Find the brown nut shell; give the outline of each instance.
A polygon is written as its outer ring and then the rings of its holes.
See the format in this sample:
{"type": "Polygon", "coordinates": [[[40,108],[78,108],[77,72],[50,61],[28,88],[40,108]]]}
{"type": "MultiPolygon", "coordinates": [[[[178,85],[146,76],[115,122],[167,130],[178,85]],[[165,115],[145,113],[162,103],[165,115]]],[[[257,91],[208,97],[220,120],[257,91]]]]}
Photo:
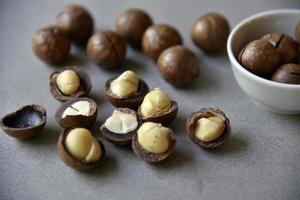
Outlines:
{"type": "Polygon", "coordinates": [[[160,74],[164,80],[165,80],[176,87],[182,87],[191,84],[192,81],[198,76],[199,72],[199,68],[197,58],[193,52],[186,48],[180,45],[176,45],[178,46],[174,46],[170,47],[162,52],[159,57],[157,63],[159,68],[160,74]]]}
{"type": "Polygon", "coordinates": [[[64,128],[81,127],[89,128],[95,121],[97,117],[97,103],[93,100],[91,98],[83,97],[81,98],[74,98],[69,100],[65,102],[60,106],[56,112],[55,116],[55,120],[59,123],[60,126],[64,128]],[[89,116],[79,115],[68,115],[63,118],[62,117],[64,111],[71,105],[78,101],[88,101],[90,105],[90,111],[89,116]]]}
{"type": "Polygon", "coordinates": [[[169,47],[182,44],[182,39],[179,32],[173,27],[169,25],[163,24],[157,24],[151,26],[147,28],[143,35],[142,42],[142,46],[144,53],[156,61],[159,56],[163,50],[167,49],[169,47]]]}
{"type": "Polygon", "coordinates": [[[67,33],[58,27],[56,26],[48,26],[43,28],[42,28],[35,32],[32,38],[32,48],[37,57],[42,60],[50,64],[58,64],[63,62],[69,55],[70,48],[71,46],[71,42],[67,33]]]}
{"type": "Polygon", "coordinates": [[[56,21],[58,26],[69,34],[70,38],[76,42],[78,44],[85,44],[91,35],[93,31],[94,23],[92,17],[88,11],[87,10],[87,9],[82,6],[74,4],[69,4],[62,8],[59,13],[56,17],[56,21]]]}
{"type": "Polygon", "coordinates": [[[105,150],[104,146],[100,140],[97,140],[100,146],[101,150],[101,157],[95,162],[85,162],[77,159],[72,156],[68,151],[65,145],[65,141],[66,137],[68,134],[73,128],[67,128],[69,129],[65,129],[60,135],[57,144],[57,151],[60,158],[66,165],[77,170],[87,170],[93,168],[94,168],[100,165],[105,155],[105,150]]]}
{"type": "Polygon", "coordinates": [[[284,34],[280,33],[271,33],[265,35],[260,39],[263,39],[268,41],[274,46],[275,46],[280,56],[280,62],[281,64],[294,63],[298,63],[299,55],[299,46],[297,42],[292,38],[284,34]]]}
{"type": "Polygon", "coordinates": [[[135,110],[137,110],[143,100],[145,95],[149,92],[149,88],[146,82],[141,79],[139,79],[139,83],[138,90],[133,96],[125,98],[121,98],[112,93],[110,86],[111,82],[117,78],[119,76],[116,76],[106,81],[105,88],[105,96],[108,101],[113,105],[118,108],[129,108],[135,110]]]}
{"type": "Polygon", "coordinates": [[[118,108],[116,110],[121,112],[131,114],[137,117],[138,125],[136,129],[129,132],[125,134],[118,134],[111,131],[106,128],[104,122],[100,128],[102,135],[106,140],[114,144],[119,145],[127,145],[131,144],[132,139],[134,134],[136,134],[137,130],[138,130],[142,123],[142,119],[141,118],[137,113],[137,112],[131,109],[127,108],[118,108]]]}
{"type": "Polygon", "coordinates": [[[186,127],[187,133],[191,140],[196,144],[204,148],[215,148],[223,144],[230,135],[231,130],[230,123],[229,119],[226,117],[225,113],[220,110],[212,108],[204,108],[199,111],[195,112],[188,116],[186,124],[186,127]],[[200,119],[204,117],[206,118],[214,116],[218,116],[219,114],[225,118],[225,122],[224,122],[226,127],[222,135],[218,138],[210,142],[205,142],[200,140],[195,136],[196,122],[200,119]]]}
{"type": "Polygon", "coordinates": [[[89,40],[87,46],[87,54],[91,61],[96,64],[103,68],[108,69],[117,68],[121,67],[121,66],[125,59],[126,51],[126,40],[119,34],[113,31],[100,31],[92,35],[89,40]]]}
{"type": "Polygon", "coordinates": [[[175,119],[177,115],[178,110],[178,106],[177,102],[172,100],[171,102],[171,106],[169,110],[167,112],[160,114],[148,117],[143,116],[140,111],[141,107],[139,107],[138,112],[138,113],[142,118],[143,122],[151,122],[160,123],[165,126],[167,126],[171,124],[175,119]]]}
{"type": "Polygon", "coordinates": [[[71,99],[80,97],[87,96],[91,89],[92,85],[91,86],[91,81],[89,75],[85,72],[77,67],[66,67],[54,72],[51,74],[49,79],[50,83],[50,90],[54,98],[55,98],[58,100],[63,102],[71,99]],[[74,94],[70,95],[66,95],[62,93],[59,89],[56,84],[56,79],[59,73],[65,70],[69,70],[68,69],[76,72],[80,79],[80,86],[79,88],[74,94]]]}
{"type": "Polygon", "coordinates": [[[139,144],[137,134],[134,134],[133,138],[132,139],[132,148],[137,157],[140,158],[140,159],[150,163],[155,163],[163,161],[171,155],[175,149],[176,143],[176,138],[174,133],[170,128],[164,127],[167,128],[168,134],[169,145],[167,150],[165,152],[158,154],[152,153],[147,151],[143,149],[143,147],[139,144]]]}
{"type": "Polygon", "coordinates": [[[42,131],[46,123],[47,119],[46,111],[42,106],[34,104],[30,104],[32,105],[27,105],[20,108],[16,111],[6,115],[1,119],[0,124],[0,125],[4,132],[8,134],[9,136],[14,137],[20,139],[28,139],[36,136],[40,134],[42,131]]]}
{"type": "Polygon", "coordinates": [[[300,84],[300,65],[298,64],[285,64],[278,68],[272,76],[271,80],[278,82],[290,84],[300,84]]]}
{"type": "Polygon", "coordinates": [[[295,37],[299,45],[300,45],[300,20],[299,20],[296,26],[295,31],[295,37]]]}

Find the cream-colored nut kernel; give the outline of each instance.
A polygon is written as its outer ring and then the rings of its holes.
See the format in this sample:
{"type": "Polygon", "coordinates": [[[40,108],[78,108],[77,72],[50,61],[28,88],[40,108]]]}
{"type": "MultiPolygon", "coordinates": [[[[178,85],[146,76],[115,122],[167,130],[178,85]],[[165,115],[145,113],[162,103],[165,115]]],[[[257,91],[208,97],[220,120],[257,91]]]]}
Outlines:
{"type": "Polygon", "coordinates": [[[110,88],[113,94],[114,94],[119,97],[124,98],[132,96],[132,95],[138,91],[139,82],[139,78],[137,75],[137,74],[132,71],[128,70],[123,73],[117,78],[111,82],[110,88]]]}
{"type": "Polygon", "coordinates": [[[112,115],[106,120],[104,124],[106,128],[110,131],[114,133],[121,134],[125,134],[136,129],[138,125],[137,117],[131,114],[126,113],[118,111],[114,111],[112,115]]]}
{"type": "Polygon", "coordinates": [[[205,142],[209,142],[214,140],[220,137],[221,136],[225,129],[225,127],[224,120],[219,117],[211,117],[207,118],[202,118],[197,121],[197,124],[195,132],[196,137],[200,140],[205,142]]]}
{"type": "Polygon", "coordinates": [[[146,117],[148,117],[164,113],[168,111],[170,109],[171,105],[171,101],[168,95],[163,91],[159,88],[155,88],[155,89],[151,91],[145,96],[143,101],[141,105],[141,114],[146,117]]]}
{"type": "Polygon", "coordinates": [[[62,93],[66,95],[70,95],[74,93],[80,86],[80,79],[78,75],[75,71],[71,70],[65,70],[58,74],[58,75],[56,79],[56,84],[58,88],[62,93]]]}
{"type": "Polygon", "coordinates": [[[97,140],[94,138],[89,130],[84,128],[76,128],[72,130],[71,130],[66,137],[65,141],[65,145],[69,153],[74,157],[79,160],[80,160],[88,162],[93,162],[98,161],[102,154],[100,146],[97,140]]]}
{"type": "Polygon", "coordinates": [[[90,107],[91,107],[89,102],[87,101],[78,101],[72,104],[68,107],[65,110],[62,115],[62,118],[65,118],[67,116],[73,116],[78,115],[89,116],[90,114],[90,107]]]}
{"type": "Polygon", "coordinates": [[[165,128],[161,124],[157,123],[149,122],[144,122],[137,132],[138,142],[142,147],[142,148],[151,153],[159,154],[164,152],[168,149],[169,145],[168,134],[165,128]]]}

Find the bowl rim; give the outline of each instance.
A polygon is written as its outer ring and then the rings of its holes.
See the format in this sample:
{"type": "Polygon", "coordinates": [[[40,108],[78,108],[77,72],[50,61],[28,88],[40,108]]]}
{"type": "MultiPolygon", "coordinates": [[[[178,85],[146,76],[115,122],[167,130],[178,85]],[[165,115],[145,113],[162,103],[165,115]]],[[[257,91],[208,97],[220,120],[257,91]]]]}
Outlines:
{"type": "Polygon", "coordinates": [[[244,26],[248,24],[251,21],[268,16],[272,16],[282,14],[298,14],[300,17],[300,10],[298,9],[274,9],[276,10],[271,10],[265,11],[258,13],[246,18],[237,24],[232,30],[228,38],[227,45],[227,53],[231,62],[232,62],[232,68],[236,68],[240,72],[247,77],[252,80],[269,86],[282,88],[289,89],[300,89],[300,85],[296,84],[290,84],[277,82],[260,77],[250,72],[243,67],[237,60],[233,53],[232,47],[233,39],[238,31],[244,26]]]}

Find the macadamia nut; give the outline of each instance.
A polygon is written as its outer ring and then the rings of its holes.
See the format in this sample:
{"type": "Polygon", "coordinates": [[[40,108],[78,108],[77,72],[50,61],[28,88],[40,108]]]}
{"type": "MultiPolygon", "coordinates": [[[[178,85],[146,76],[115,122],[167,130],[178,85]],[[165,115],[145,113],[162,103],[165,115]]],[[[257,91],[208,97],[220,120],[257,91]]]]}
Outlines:
{"type": "Polygon", "coordinates": [[[69,116],[79,115],[88,116],[90,115],[90,111],[91,107],[89,102],[87,101],[78,101],[72,104],[68,107],[66,109],[63,113],[62,116],[62,118],[66,118],[64,117],[69,116]]]}
{"type": "Polygon", "coordinates": [[[123,73],[117,78],[113,81],[111,83],[110,88],[113,94],[114,94],[119,97],[124,98],[129,97],[138,91],[139,82],[139,78],[135,72],[128,70],[123,73]]]}
{"type": "Polygon", "coordinates": [[[141,114],[146,117],[148,117],[164,113],[168,111],[170,109],[171,105],[171,101],[168,95],[163,91],[159,88],[155,88],[155,89],[151,91],[145,96],[143,101],[141,105],[141,114]]]}
{"type": "Polygon", "coordinates": [[[218,117],[211,117],[207,118],[201,118],[197,121],[197,125],[195,131],[196,134],[195,134],[198,139],[205,142],[209,142],[214,140],[220,137],[224,131],[225,130],[225,126],[224,121],[222,118],[218,117]]]}
{"type": "Polygon", "coordinates": [[[120,111],[114,111],[112,115],[106,121],[104,125],[110,131],[114,133],[121,134],[125,134],[136,129],[138,125],[137,117],[131,114],[122,112],[120,111]]]}
{"type": "Polygon", "coordinates": [[[56,84],[58,88],[62,93],[66,95],[70,95],[77,91],[80,86],[80,79],[78,75],[75,71],[71,70],[65,70],[60,73],[59,74],[56,79],[56,84]]]}
{"type": "Polygon", "coordinates": [[[94,138],[89,130],[84,128],[75,128],[69,132],[65,140],[65,144],[66,148],[71,155],[77,159],[83,161],[89,162],[93,162],[98,161],[102,154],[100,146],[97,140],[94,138]]]}
{"type": "Polygon", "coordinates": [[[144,122],[137,132],[138,136],[138,141],[142,148],[151,153],[160,154],[160,153],[164,153],[168,149],[169,145],[168,134],[164,127],[160,124],[158,123],[148,122],[144,122]]]}

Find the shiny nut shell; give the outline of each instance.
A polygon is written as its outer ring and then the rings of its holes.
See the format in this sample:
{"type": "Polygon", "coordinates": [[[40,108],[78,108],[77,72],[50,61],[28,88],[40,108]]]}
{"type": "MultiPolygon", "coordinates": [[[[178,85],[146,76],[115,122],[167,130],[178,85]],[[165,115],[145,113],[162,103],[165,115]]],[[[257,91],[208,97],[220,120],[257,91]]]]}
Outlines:
{"type": "Polygon", "coordinates": [[[87,128],[91,126],[95,121],[97,117],[97,103],[93,100],[89,98],[84,97],[82,98],[74,98],[69,100],[65,102],[60,106],[56,112],[55,116],[55,120],[59,123],[60,126],[64,128],[79,127],[85,127],[87,128]],[[78,101],[87,101],[89,102],[91,107],[90,110],[90,114],[89,116],[79,115],[71,115],[65,116],[63,119],[62,116],[63,112],[71,105],[78,101]]]}
{"type": "Polygon", "coordinates": [[[186,126],[187,133],[191,140],[196,144],[202,147],[207,148],[215,148],[223,144],[230,135],[231,130],[230,123],[229,119],[227,118],[223,112],[217,109],[209,108],[204,108],[200,110],[200,111],[192,113],[187,119],[186,126]],[[195,135],[196,123],[200,118],[214,116],[210,113],[215,113],[221,115],[225,118],[225,122],[224,122],[226,127],[222,135],[218,138],[210,142],[205,142],[198,139],[195,135]]]}
{"type": "Polygon", "coordinates": [[[133,110],[126,108],[118,108],[117,111],[119,111],[130,114],[135,115],[137,118],[138,124],[137,128],[125,134],[117,134],[112,132],[106,128],[104,122],[102,125],[100,129],[103,137],[108,141],[114,144],[119,145],[126,145],[131,144],[132,138],[141,125],[142,124],[142,120],[140,116],[133,110]]]}
{"type": "Polygon", "coordinates": [[[55,98],[58,100],[63,102],[68,100],[74,98],[80,97],[87,96],[91,89],[92,85],[91,86],[91,81],[89,75],[85,72],[77,67],[66,67],[64,68],[54,72],[50,75],[50,90],[54,98],[55,98]],[[68,69],[75,71],[78,75],[80,79],[80,86],[78,90],[73,94],[68,96],[62,93],[61,93],[56,84],[56,79],[59,73],[65,70],[69,70],[68,69]]]}
{"type": "Polygon", "coordinates": [[[97,140],[99,143],[101,150],[101,156],[98,161],[94,162],[87,162],[81,161],[73,157],[68,151],[66,147],[64,142],[68,133],[74,128],[68,128],[70,129],[66,129],[60,134],[57,145],[57,151],[60,158],[66,165],[77,170],[85,170],[90,169],[96,167],[100,165],[105,155],[105,150],[104,146],[100,140],[97,140]]]}
{"type": "Polygon", "coordinates": [[[139,84],[138,91],[133,96],[126,98],[121,98],[113,94],[110,88],[110,85],[113,80],[117,78],[118,77],[114,77],[106,81],[105,88],[105,96],[108,101],[116,107],[119,108],[129,108],[135,110],[137,110],[143,100],[145,95],[149,92],[149,88],[146,82],[145,82],[141,79],[139,79],[139,84]]]}
{"type": "Polygon", "coordinates": [[[9,136],[14,137],[20,139],[28,139],[33,137],[36,136],[41,133],[47,120],[46,110],[41,106],[40,105],[30,104],[32,105],[27,105],[21,108],[20,108],[16,111],[6,115],[1,119],[0,124],[0,125],[4,132],[8,134],[9,136]]]}
{"type": "Polygon", "coordinates": [[[143,116],[140,111],[141,107],[139,107],[138,112],[139,115],[142,116],[143,123],[144,122],[151,122],[160,123],[165,126],[167,126],[171,124],[175,119],[177,115],[178,110],[178,106],[177,102],[172,100],[171,103],[171,107],[168,111],[168,112],[152,116],[148,117],[143,116]]]}
{"type": "Polygon", "coordinates": [[[151,153],[143,149],[141,145],[139,144],[137,134],[134,135],[132,139],[132,148],[137,157],[140,158],[140,159],[150,163],[156,163],[164,160],[170,156],[173,152],[175,148],[176,144],[176,139],[175,135],[171,129],[169,128],[167,128],[168,134],[169,145],[167,150],[165,152],[158,154],[151,153]]]}

